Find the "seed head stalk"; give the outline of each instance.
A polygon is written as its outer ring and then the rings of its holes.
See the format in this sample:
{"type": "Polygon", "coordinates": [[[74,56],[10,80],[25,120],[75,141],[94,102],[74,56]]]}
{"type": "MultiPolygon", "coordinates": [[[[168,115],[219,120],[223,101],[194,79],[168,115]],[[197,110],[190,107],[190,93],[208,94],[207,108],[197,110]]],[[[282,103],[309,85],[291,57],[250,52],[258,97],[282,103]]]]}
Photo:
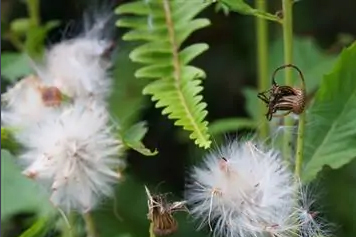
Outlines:
{"type": "MultiPolygon", "coordinates": [[[[284,53],[284,64],[292,64],[293,62],[293,17],[292,12],[293,0],[282,0],[283,10],[283,31],[284,53]]],[[[284,134],[283,145],[283,152],[285,159],[290,160],[292,153],[292,133],[287,128],[284,134]]],[[[285,73],[285,84],[291,86],[293,85],[292,74],[291,68],[286,68],[285,73]]],[[[293,126],[293,122],[289,116],[284,117],[284,126],[288,127],[293,126]]]]}
{"type": "Polygon", "coordinates": [[[153,226],[154,226],[153,222],[150,222],[149,231],[149,236],[152,237],[156,237],[153,231],[153,226]]]}
{"type": "MultiPolygon", "coordinates": [[[[257,47],[258,71],[258,91],[266,91],[269,85],[268,76],[268,21],[262,18],[258,17],[256,19],[256,29],[257,47]]],[[[260,103],[259,112],[259,117],[261,118],[258,120],[263,122],[259,131],[261,133],[259,134],[261,139],[267,139],[269,132],[268,122],[264,118],[265,108],[264,104],[260,103]]],[[[265,0],[256,0],[256,8],[262,12],[266,12],[267,5],[265,0]]]]}
{"type": "Polygon", "coordinates": [[[88,212],[83,214],[83,218],[85,223],[87,233],[87,237],[97,237],[97,234],[95,225],[94,221],[90,212],[88,212]]]}

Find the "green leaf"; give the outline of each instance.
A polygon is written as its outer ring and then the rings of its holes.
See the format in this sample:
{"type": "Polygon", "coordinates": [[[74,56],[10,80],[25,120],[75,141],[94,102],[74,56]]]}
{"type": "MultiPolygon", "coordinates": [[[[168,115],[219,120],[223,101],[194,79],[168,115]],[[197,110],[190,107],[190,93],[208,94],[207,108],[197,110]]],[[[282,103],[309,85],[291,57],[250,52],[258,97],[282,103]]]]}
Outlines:
{"type": "Polygon", "coordinates": [[[6,128],[2,127],[1,128],[1,145],[2,149],[4,149],[8,150],[13,153],[14,153],[19,149],[19,145],[15,140],[15,139],[12,134],[10,130],[6,128]]]}
{"type": "Polygon", "coordinates": [[[26,55],[19,53],[2,53],[1,58],[1,74],[11,81],[13,82],[20,78],[24,77],[33,72],[33,71],[30,66],[29,59],[26,55]]]}
{"type": "Polygon", "coordinates": [[[130,55],[130,59],[146,65],[136,71],[135,76],[139,77],[152,79],[148,85],[143,89],[143,94],[147,94],[152,96],[152,101],[156,101],[156,108],[163,108],[162,114],[167,114],[170,119],[175,120],[175,125],[184,127],[183,129],[191,132],[190,137],[198,146],[206,148],[210,147],[211,142],[208,132],[208,123],[205,119],[207,112],[205,109],[207,105],[203,101],[203,97],[199,94],[202,90],[201,81],[205,74],[201,69],[188,65],[192,60],[203,52],[208,49],[208,44],[195,44],[182,49],[181,46],[190,35],[197,30],[210,25],[209,19],[192,19],[212,3],[198,3],[193,1],[167,0],[152,0],[150,1],[137,1],[121,5],[116,9],[116,13],[121,14],[132,14],[131,18],[121,16],[116,25],[123,27],[129,27],[130,31],[123,36],[123,39],[129,41],[145,41],[141,45],[133,50],[130,55]]]}
{"type": "Polygon", "coordinates": [[[220,119],[211,123],[209,127],[209,130],[212,135],[223,134],[227,133],[228,132],[236,131],[240,129],[246,129],[244,128],[252,129],[256,128],[256,124],[253,120],[249,119],[241,118],[223,118],[225,119],[220,119]]]}
{"type": "Polygon", "coordinates": [[[145,147],[141,141],[147,132],[148,130],[146,126],[146,122],[139,122],[128,129],[122,133],[121,137],[123,141],[126,146],[131,148],[142,154],[146,156],[153,156],[159,153],[157,150],[151,151],[145,147]]]}
{"type": "Polygon", "coordinates": [[[127,60],[127,56],[132,47],[128,45],[124,42],[120,42],[121,48],[116,56],[116,60],[113,73],[113,91],[109,99],[110,111],[113,117],[119,121],[120,129],[123,130],[127,130],[137,122],[138,122],[142,110],[146,108],[148,100],[142,94],[142,90],[147,83],[147,81],[143,80],[135,80],[134,73],[138,66],[129,60],[127,60]]]}
{"type": "Polygon", "coordinates": [[[10,27],[11,31],[15,33],[15,34],[22,35],[26,34],[26,33],[30,27],[31,23],[30,19],[28,18],[19,18],[14,20],[10,23],[10,27]]]}
{"type": "MultiPolygon", "coordinates": [[[[301,69],[305,78],[306,82],[307,92],[309,93],[316,89],[319,85],[322,80],[324,75],[334,64],[336,60],[336,56],[332,55],[328,55],[323,52],[317,45],[312,38],[304,38],[294,37],[293,42],[293,63],[301,69]]],[[[280,46],[283,45],[283,38],[282,37],[274,41],[270,49],[271,54],[269,58],[271,59],[269,65],[269,75],[272,75],[273,71],[278,67],[284,64],[284,58],[283,47],[280,46]]],[[[283,85],[284,79],[284,72],[279,72],[276,77],[277,82],[283,85]]],[[[294,81],[294,85],[300,85],[300,81],[296,72],[295,74],[294,81]]]]}
{"type": "Polygon", "coordinates": [[[251,15],[273,21],[280,21],[280,19],[276,16],[272,14],[258,10],[254,8],[253,8],[242,0],[220,0],[222,3],[230,8],[230,10],[240,13],[240,14],[251,15]]]}
{"type": "Polygon", "coordinates": [[[48,216],[44,217],[41,217],[36,220],[31,226],[30,228],[29,228],[18,237],[40,237],[45,236],[50,229],[52,226],[53,228],[53,224],[51,221],[48,216]]]}
{"type": "Polygon", "coordinates": [[[25,47],[27,53],[32,57],[36,58],[42,56],[42,55],[44,48],[44,40],[46,39],[48,32],[59,25],[60,21],[56,20],[54,20],[46,23],[45,25],[36,27],[33,26],[29,28],[29,29],[26,36],[25,47]]]}
{"type": "Polygon", "coordinates": [[[50,213],[54,209],[50,203],[47,195],[43,193],[39,186],[34,182],[22,175],[19,167],[15,163],[15,158],[7,151],[2,149],[1,152],[1,214],[1,220],[7,219],[13,215],[22,212],[32,212],[42,214],[46,214],[50,213]]]}
{"type": "Polygon", "coordinates": [[[346,164],[356,157],[356,69],[355,65],[356,57],[356,42],[341,53],[338,60],[331,73],[325,76],[317,93],[313,104],[308,113],[306,129],[307,132],[305,140],[305,158],[306,164],[303,171],[302,176],[304,180],[309,181],[313,179],[325,164],[336,169],[346,164]]]}

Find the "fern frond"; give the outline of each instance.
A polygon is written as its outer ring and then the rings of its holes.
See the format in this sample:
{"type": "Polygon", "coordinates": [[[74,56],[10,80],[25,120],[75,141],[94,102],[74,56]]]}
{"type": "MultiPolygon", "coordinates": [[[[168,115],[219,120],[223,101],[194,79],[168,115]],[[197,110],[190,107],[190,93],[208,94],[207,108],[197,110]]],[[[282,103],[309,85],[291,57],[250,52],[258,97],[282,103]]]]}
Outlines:
{"type": "Polygon", "coordinates": [[[203,89],[201,82],[205,75],[204,71],[196,67],[187,65],[196,57],[208,49],[208,45],[204,43],[195,44],[181,49],[182,43],[194,32],[209,25],[210,21],[206,19],[194,19],[194,17],[211,4],[200,1],[164,0],[143,0],[121,5],[116,10],[116,14],[129,14],[134,16],[123,16],[116,24],[120,27],[126,27],[132,29],[124,35],[123,39],[129,41],[144,41],[144,43],[136,48],[129,54],[132,61],[144,64],[145,65],[136,71],[135,76],[139,78],[145,78],[154,79],[143,89],[143,94],[148,94],[152,96],[152,101],[156,101],[156,108],[163,108],[162,114],[167,115],[169,119],[175,120],[175,125],[180,126],[191,132],[190,137],[199,147],[209,148],[211,143],[208,131],[208,123],[205,119],[207,114],[206,108],[207,104],[203,102],[203,97],[199,94],[203,89]]]}

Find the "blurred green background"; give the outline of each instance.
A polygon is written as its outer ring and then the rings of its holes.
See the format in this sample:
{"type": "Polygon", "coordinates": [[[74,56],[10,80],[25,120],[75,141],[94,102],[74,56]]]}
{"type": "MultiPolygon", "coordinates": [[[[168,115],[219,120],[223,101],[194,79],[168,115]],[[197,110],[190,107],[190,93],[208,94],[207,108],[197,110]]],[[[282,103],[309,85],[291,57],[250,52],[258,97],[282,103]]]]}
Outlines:
{"type": "MultiPolygon", "coordinates": [[[[173,198],[178,199],[183,197],[185,178],[192,164],[199,162],[203,154],[185,134],[155,108],[149,97],[140,95],[145,81],[134,78],[134,71],[138,67],[129,60],[128,55],[133,46],[119,39],[126,30],[118,29],[118,47],[113,74],[115,82],[115,90],[111,100],[112,113],[123,123],[130,123],[145,120],[149,129],[143,143],[150,149],[158,148],[158,156],[146,157],[134,151],[127,153],[128,167],[125,172],[125,181],[117,186],[116,199],[105,201],[94,214],[100,236],[105,237],[148,237],[147,205],[143,185],[148,185],[153,192],[171,192],[173,198]]],[[[244,16],[232,12],[228,15],[215,11],[214,7],[210,7],[201,14],[212,21],[211,26],[194,33],[186,43],[205,42],[210,45],[210,49],[195,60],[194,64],[206,71],[207,78],[204,82],[203,96],[208,105],[208,121],[212,122],[224,118],[253,116],[258,104],[246,104],[246,98],[249,94],[247,88],[256,88],[256,53],[255,18],[251,16],[244,16]]],[[[295,36],[294,49],[295,63],[302,69],[310,83],[310,87],[314,89],[324,74],[328,73],[335,58],[343,47],[354,39],[356,32],[355,16],[356,0],[303,0],[294,5],[294,28],[295,36]]],[[[1,208],[2,236],[9,237],[17,236],[35,223],[45,223],[40,214],[36,217],[32,214],[45,212],[42,204],[30,182],[19,175],[18,167],[13,164],[11,154],[2,151],[1,208]]],[[[334,224],[333,229],[336,237],[356,237],[356,160],[346,166],[338,170],[325,169],[319,176],[315,189],[319,198],[318,203],[325,218],[334,224]]],[[[91,6],[91,2],[83,0],[42,0],[40,6],[41,22],[59,20],[60,24],[50,30],[45,40],[47,46],[66,38],[74,37],[80,30],[80,21],[84,10],[91,6]]],[[[1,61],[1,91],[4,92],[10,83],[19,79],[29,71],[23,58],[16,54],[17,50],[4,36],[11,20],[27,16],[26,4],[19,0],[1,0],[2,42],[1,52],[7,54],[1,61]]],[[[270,71],[283,63],[283,45],[280,26],[270,23],[270,49],[269,53],[270,71]]],[[[196,237],[209,235],[209,230],[195,231],[196,224],[184,214],[177,214],[180,227],[175,237],[183,236],[196,237]]],[[[232,130],[227,134],[214,136],[214,147],[222,141],[251,132],[252,130],[232,130]]],[[[270,0],[268,10],[273,13],[281,9],[281,0],[270,0]]],[[[118,5],[127,1],[95,1],[94,3],[118,5]]],[[[61,236],[58,231],[52,230],[43,236],[61,236]]],[[[252,5],[255,1],[245,1],[252,5]]]]}

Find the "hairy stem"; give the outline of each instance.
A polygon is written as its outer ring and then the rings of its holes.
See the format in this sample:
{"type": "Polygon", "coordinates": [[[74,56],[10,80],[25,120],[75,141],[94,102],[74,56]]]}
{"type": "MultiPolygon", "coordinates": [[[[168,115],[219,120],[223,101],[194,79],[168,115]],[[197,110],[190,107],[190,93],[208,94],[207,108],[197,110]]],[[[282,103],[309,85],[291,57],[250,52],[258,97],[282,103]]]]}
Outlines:
{"type": "Polygon", "coordinates": [[[85,212],[87,213],[83,214],[83,218],[85,223],[87,235],[87,237],[97,237],[97,234],[95,226],[94,221],[90,213],[91,212],[85,212]]]}
{"type": "MultiPolygon", "coordinates": [[[[299,119],[298,129],[297,144],[296,156],[295,167],[295,175],[298,177],[302,176],[301,175],[301,171],[303,159],[304,152],[303,154],[304,142],[305,124],[306,116],[305,109],[300,116],[299,119]]],[[[306,79],[302,78],[302,89],[304,93],[305,96],[306,94],[306,87],[305,80],[306,79]]]]}
{"type": "MultiPolygon", "coordinates": [[[[293,58],[293,16],[292,14],[293,0],[282,0],[283,8],[283,31],[284,53],[284,64],[292,64],[293,58]]],[[[284,137],[283,142],[283,150],[284,158],[289,161],[292,154],[292,133],[290,129],[285,129],[284,137]]],[[[285,68],[285,84],[291,86],[293,82],[292,73],[292,68],[285,68]]],[[[287,128],[293,126],[293,121],[288,115],[284,119],[284,126],[287,128]]]]}
{"type": "Polygon", "coordinates": [[[297,146],[296,156],[295,169],[295,175],[300,178],[302,165],[303,159],[303,150],[304,140],[305,124],[306,116],[304,111],[300,116],[299,119],[298,129],[297,146]]]}
{"type": "MultiPolygon", "coordinates": [[[[268,28],[267,24],[268,24],[267,20],[262,18],[256,17],[256,29],[257,47],[258,69],[258,92],[266,91],[269,87],[268,72],[268,28]]],[[[265,139],[268,137],[269,131],[268,123],[265,119],[265,105],[262,103],[260,103],[259,112],[259,121],[262,121],[262,124],[259,133],[261,139],[265,139]]],[[[266,12],[266,5],[267,5],[265,0],[256,0],[256,8],[262,12],[266,12]]]]}

